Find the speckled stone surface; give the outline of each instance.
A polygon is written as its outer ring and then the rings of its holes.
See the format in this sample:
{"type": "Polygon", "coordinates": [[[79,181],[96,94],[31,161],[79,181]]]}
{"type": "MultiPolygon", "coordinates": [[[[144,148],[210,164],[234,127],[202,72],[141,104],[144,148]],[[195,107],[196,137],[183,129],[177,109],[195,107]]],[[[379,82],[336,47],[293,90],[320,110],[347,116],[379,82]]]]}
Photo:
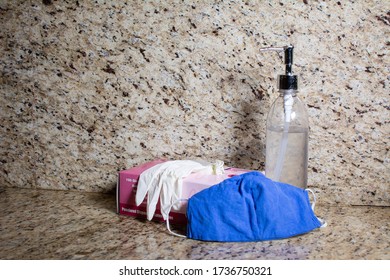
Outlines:
{"type": "Polygon", "coordinates": [[[204,242],[181,238],[170,235],[163,224],[138,220],[125,216],[118,216],[115,212],[115,196],[110,194],[63,191],[35,190],[16,188],[2,188],[0,195],[0,259],[385,259],[390,260],[390,207],[357,206],[353,207],[319,206],[316,210],[317,216],[325,218],[328,224],[326,228],[318,229],[304,235],[287,239],[263,242],[230,243],[204,242]]]}
{"type": "Polygon", "coordinates": [[[275,96],[276,75],[284,70],[277,54],[258,55],[258,47],[295,44],[295,72],[300,75],[300,95],[307,105],[310,118],[309,183],[323,203],[342,205],[390,205],[389,134],[389,73],[390,1],[384,1],[195,1],[54,1],[0,1],[0,118],[0,185],[15,187],[108,192],[115,188],[117,171],[160,157],[175,159],[201,157],[207,160],[222,159],[230,166],[260,170],[264,169],[265,129],[266,115],[275,96]]]}

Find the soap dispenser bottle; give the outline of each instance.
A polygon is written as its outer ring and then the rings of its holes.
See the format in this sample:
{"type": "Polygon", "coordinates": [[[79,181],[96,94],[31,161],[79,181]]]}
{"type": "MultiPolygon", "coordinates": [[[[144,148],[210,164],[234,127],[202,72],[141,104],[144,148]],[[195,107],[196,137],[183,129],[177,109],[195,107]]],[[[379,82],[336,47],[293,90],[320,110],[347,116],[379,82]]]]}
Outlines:
{"type": "Polygon", "coordinates": [[[285,75],[278,75],[278,85],[279,95],[272,105],[267,117],[266,134],[266,165],[265,170],[266,176],[273,180],[290,184],[302,188],[307,188],[308,150],[308,137],[309,127],[308,116],[305,105],[297,95],[298,91],[298,77],[292,73],[293,55],[293,46],[263,48],[259,51],[275,51],[284,53],[285,75]]]}

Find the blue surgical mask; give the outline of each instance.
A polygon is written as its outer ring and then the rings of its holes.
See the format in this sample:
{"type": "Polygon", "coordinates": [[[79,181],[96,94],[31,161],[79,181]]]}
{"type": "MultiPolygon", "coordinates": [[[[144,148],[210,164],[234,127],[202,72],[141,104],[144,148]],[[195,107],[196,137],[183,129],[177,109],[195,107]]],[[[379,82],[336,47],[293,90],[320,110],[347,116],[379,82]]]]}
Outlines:
{"type": "MultiPolygon", "coordinates": [[[[322,226],[326,226],[325,222],[315,216],[314,211],[315,200],[311,205],[309,198],[309,191],[286,184],[272,181],[259,172],[250,172],[242,175],[235,176],[196,194],[188,200],[187,213],[187,235],[173,234],[199,240],[229,242],[260,241],[286,238],[306,233],[322,226]]],[[[169,219],[167,219],[168,230],[172,233],[169,226],[169,219]]]]}

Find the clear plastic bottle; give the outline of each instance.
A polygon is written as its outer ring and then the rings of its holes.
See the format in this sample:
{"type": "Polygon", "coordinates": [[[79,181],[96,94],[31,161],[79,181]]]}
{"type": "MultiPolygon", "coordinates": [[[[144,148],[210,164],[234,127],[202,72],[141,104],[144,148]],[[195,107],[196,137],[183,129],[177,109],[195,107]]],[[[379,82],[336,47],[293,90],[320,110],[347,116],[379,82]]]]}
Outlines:
{"type": "Polygon", "coordinates": [[[307,110],[304,104],[298,96],[296,90],[280,90],[280,95],[272,105],[267,118],[266,151],[266,176],[274,180],[290,184],[302,188],[307,188],[308,153],[308,140],[309,126],[307,110]],[[285,99],[285,95],[289,95],[293,99],[291,111],[286,114],[291,114],[290,117],[286,116],[285,99]],[[289,122],[285,121],[289,118],[289,122]]]}
{"type": "Polygon", "coordinates": [[[298,77],[292,73],[293,55],[293,45],[283,47],[273,47],[260,49],[260,51],[271,51],[284,52],[285,74],[278,76],[278,86],[280,95],[272,105],[267,118],[266,153],[266,166],[265,170],[266,176],[276,181],[287,183],[302,188],[307,188],[308,150],[308,140],[309,126],[308,115],[304,104],[297,95],[298,89],[298,77]]]}

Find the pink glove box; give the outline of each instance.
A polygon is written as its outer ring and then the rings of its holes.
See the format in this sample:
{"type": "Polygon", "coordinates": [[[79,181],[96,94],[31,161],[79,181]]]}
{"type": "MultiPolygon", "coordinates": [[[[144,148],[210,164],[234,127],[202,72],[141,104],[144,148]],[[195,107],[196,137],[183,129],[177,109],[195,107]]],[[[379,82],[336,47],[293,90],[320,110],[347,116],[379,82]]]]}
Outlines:
{"type": "MultiPolygon", "coordinates": [[[[146,219],[146,205],[147,197],[140,206],[136,206],[135,199],[137,189],[137,185],[140,174],[144,171],[158,164],[165,162],[166,160],[158,159],[126,170],[120,171],[119,174],[117,184],[117,213],[123,215],[131,216],[143,219],[146,219]]],[[[242,174],[252,171],[248,170],[233,168],[225,168],[225,174],[221,175],[208,175],[197,173],[193,173],[183,179],[182,199],[187,199],[196,193],[202,190],[217,184],[233,176],[242,174]]],[[[169,216],[170,223],[182,225],[187,223],[186,214],[186,203],[184,202],[179,204],[180,206],[179,210],[172,209],[169,216]]],[[[153,220],[158,221],[164,221],[160,211],[160,203],[158,202],[156,211],[153,220]]]]}

